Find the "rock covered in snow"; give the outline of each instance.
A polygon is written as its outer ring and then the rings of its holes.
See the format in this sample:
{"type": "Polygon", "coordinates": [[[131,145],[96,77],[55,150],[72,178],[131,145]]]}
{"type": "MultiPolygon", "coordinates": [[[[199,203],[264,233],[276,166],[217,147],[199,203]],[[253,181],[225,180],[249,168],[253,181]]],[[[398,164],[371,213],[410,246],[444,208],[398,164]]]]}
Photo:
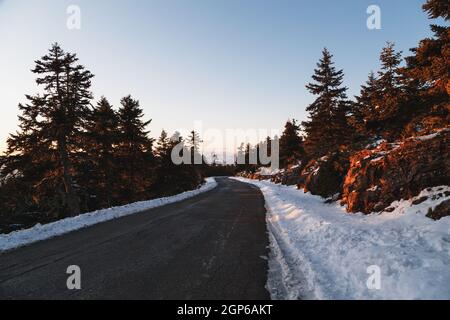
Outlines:
{"type": "Polygon", "coordinates": [[[350,157],[350,167],[344,181],[342,203],[346,204],[349,212],[360,212],[369,213],[373,211],[382,211],[388,207],[391,202],[400,199],[409,199],[420,193],[425,188],[448,184],[450,177],[450,168],[449,145],[450,131],[442,130],[433,134],[422,137],[416,137],[404,140],[400,143],[384,143],[372,150],[363,150],[350,157]]]}

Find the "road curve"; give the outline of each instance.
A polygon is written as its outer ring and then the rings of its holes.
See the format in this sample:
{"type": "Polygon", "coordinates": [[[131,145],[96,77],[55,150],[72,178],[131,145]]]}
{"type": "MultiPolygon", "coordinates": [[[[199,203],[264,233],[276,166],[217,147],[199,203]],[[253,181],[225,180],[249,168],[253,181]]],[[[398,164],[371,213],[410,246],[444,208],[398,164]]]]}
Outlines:
{"type": "Polygon", "coordinates": [[[265,220],[264,198],[256,187],[226,178],[217,178],[218,186],[213,190],[184,201],[103,223],[12,251],[0,255],[0,299],[209,299],[213,300],[270,299],[265,287],[267,279],[267,249],[268,243],[265,220]],[[66,272],[69,265],[78,265],[81,269],[81,290],[68,290],[66,283],[69,276],[66,272]]]}

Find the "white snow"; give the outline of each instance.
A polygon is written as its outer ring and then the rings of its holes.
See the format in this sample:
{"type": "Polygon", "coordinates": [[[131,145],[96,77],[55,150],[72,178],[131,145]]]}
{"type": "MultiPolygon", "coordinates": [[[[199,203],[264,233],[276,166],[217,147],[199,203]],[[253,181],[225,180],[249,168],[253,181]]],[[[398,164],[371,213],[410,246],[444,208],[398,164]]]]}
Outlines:
{"type": "Polygon", "coordinates": [[[437,130],[436,132],[427,135],[414,137],[414,139],[421,141],[425,141],[430,140],[435,138],[443,133],[450,131],[450,128],[445,128],[443,129],[437,130]]]}
{"type": "Polygon", "coordinates": [[[433,139],[434,138],[438,136],[438,133],[436,133],[432,134],[423,136],[416,137],[416,140],[424,141],[433,139]]]}
{"type": "Polygon", "coordinates": [[[99,223],[137,213],[150,209],[166,205],[184,200],[213,189],[218,185],[214,178],[206,178],[206,183],[202,185],[199,189],[185,192],[177,195],[129,204],[123,206],[104,209],[89,213],[87,213],[74,217],[63,219],[49,224],[41,225],[39,224],[29,229],[13,232],[9,234],[0,234],[0,253],[9,250],[64,234],[83,228],[94,225],[99,223]]]}
{"type": "Polygon", "coordinates": [[[383,159],[384,159],[385,156],[379,156],[379,157],[372,159],[371,162],[377,162],[383,159]]]}
{"type": "Polygon", "coordinates": [[[366,146],[365,149],[370,149],[375,148],[386,142],[388,142],[384,139],[380,138],[376,138],[375,141],[374,141],[366,146]]]}
{"type": "Polygon", "coordinates": [[[258,171],[257,173],[264,176],[272,176],[277,174],[281,172],[280,171],[279,169],[275,169],[270,167],[261,167],[258,171]]]}
{"type": "Polygon", "coordinates": [[[267,221],[270,239],[269,278],[267,285],[273,299],[450,299],[450,216],[435,222],[425,216],[429,209],[450,198],[449,196],[436,199],[436,195],[450,191],[450,186],[434,188],[430,191],[424,191],[414,199],[398,201],[392,204],[394,212],[368,215],[358,214],[347,214],[345,208],[335,203],[326,205],[323,198],[307,194],[293,187],[277,185],[267,181],[255,181],[239,178],[240,181],[247,182],[259,187],[264,195],[268,212],[267,221]],[[371,266],[378,266],[381,273],[379,289],[369,289],[367,283],[372,274],[368,273],[371,266]],[[425,202],[413,206],[412,201],[427,195],[431,196],[425,202]]]}

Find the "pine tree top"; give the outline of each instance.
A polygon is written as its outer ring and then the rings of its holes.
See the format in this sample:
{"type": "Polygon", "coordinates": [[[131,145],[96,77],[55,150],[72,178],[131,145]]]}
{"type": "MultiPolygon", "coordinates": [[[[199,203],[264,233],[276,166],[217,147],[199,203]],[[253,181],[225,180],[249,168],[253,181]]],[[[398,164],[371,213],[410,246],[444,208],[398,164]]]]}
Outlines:
{"type": "Polygon", "coordinates": [[[450,1],[446,0],[427,0],[427,1],[423,6],[424,12],[425,10],[428,14],[429,18],[433,19],[441,17],[447,21],[450,19],[450,1]]]}

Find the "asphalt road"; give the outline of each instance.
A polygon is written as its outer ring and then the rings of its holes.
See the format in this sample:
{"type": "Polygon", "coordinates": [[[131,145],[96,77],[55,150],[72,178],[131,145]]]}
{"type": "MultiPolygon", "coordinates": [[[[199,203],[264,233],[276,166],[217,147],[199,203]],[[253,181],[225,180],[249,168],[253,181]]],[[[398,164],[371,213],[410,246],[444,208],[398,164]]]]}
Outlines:
{"type": "Polygon", "coordinates": [[[235,299],[270,299],[265,287],[267,277],[267,250],[268,242],[266,230],[264,200],[262,194],[256,187],[225,178],[218,178],[218,188],[187,200],[100,224],[49,240],[44,241],[0,255],[0,299],[235,299]],[[69,265],[78,265],[81,270],[81,290],[68,290],[66,283],[69,276],[66,272],[69,265]]]}

